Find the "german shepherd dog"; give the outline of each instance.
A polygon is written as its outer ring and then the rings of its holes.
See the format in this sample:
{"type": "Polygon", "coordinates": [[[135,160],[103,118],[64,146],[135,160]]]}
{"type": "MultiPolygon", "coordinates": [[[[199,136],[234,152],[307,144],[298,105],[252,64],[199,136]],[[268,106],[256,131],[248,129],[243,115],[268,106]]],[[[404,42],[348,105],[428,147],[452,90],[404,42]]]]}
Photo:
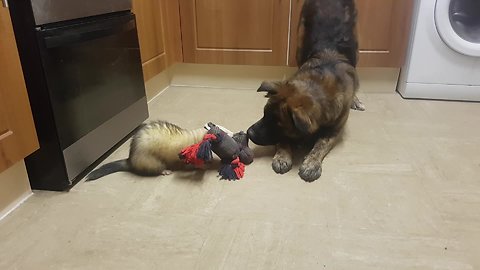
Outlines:
{"type": "Polygon", "coordinates": [[[265,92],[268,100],[264,108],[264,116],[249,128],[248,133],[249,138],[257,145],[276,145],[277,149],[272,164],[272,168],[276,173],[283,174],[291,170],[293,157],[292,148],[297,145],[311,145],[312,149],[305,157],[299,171],[299,177],[308,182],[313,182],[321,176],[323,159],[334,146],[342,132],[351,108],[363,111],[363,105],[356,96],[359,85],[356,69],[358,54],[358,46],[356,28],[356,8],[354,0],[306,0],[303,7],[298,30],[299,44],[297,51],[297,62],[299,69],[291,78],[285,81],[273,82],[263,82],[257,92],[265,92]]]}

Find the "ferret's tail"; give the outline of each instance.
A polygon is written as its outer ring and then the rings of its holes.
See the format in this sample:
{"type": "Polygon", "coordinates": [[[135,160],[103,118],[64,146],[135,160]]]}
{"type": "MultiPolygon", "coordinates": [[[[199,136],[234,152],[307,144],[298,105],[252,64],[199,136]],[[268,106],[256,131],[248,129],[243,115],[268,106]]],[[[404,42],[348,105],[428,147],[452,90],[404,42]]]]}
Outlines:
{"type": "Polygon", "coordinates": [[[86,181],[93,181],[110,174],[122,171],[130,171],[130,166],[126,158],[125,160],[120,160],[109,163],[106,164],[88,174],[86,178],[86,181]]]}

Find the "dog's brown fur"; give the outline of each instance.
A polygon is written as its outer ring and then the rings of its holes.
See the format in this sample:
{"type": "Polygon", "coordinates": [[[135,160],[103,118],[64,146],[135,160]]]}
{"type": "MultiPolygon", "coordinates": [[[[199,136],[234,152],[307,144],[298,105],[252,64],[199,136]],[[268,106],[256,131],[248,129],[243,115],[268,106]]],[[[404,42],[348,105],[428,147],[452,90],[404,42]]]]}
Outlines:
{"type": "Polygon", "coordinates": [[[356,32],[356,10],[354,0],[306,0],[303,9],[299,29],[299,47],[297,53],[297,58],[299,69],[289,80],[280,82],[265,82],[259,87],[258,92],[265,92],[268,101],[264,109],[264,117],[250,127],[248,134],[253,142],[260,145],[277,145],[277,151],[272,164],[274,171],[281,174],[288,172],[292,166],[292,147],[297,144],[311,141],[314,145],[310,152],[305,158],[299,172],[300,177],[306,181],[310,182],[319,178],[322,171],[322,161],[335,144],[349,116],[350,108],[361,109],[361,104],[356,97],[356,92],[359,86],[355,68],[358,56],[358,46],[356,32]]]}

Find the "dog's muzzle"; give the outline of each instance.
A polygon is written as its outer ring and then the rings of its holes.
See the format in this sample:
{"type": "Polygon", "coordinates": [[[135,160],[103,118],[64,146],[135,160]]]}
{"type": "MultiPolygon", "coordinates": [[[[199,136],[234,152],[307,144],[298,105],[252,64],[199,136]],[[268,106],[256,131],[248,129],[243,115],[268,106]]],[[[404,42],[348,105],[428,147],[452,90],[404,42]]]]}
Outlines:
{"type": "Polygon", "coordinates": [[[276,127],[272,125],[269,125],[263,118],[257,122],[250,127],[247,131],[248,138],[257,145],[263,146],[276,145],[279,141],[278,135],[279,135],[278,131],[276,127]]]}

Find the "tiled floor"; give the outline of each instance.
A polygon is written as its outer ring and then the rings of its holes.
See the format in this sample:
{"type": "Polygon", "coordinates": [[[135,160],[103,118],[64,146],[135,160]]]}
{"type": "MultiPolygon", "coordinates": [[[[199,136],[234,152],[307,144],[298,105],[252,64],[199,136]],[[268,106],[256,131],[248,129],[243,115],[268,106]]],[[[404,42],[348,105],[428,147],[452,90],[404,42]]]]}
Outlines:
{"type": "MultiPolygon", "coordinates": [[[[273,149],[256,147],[256,162],[248,167],[244,180],[236,182],[218,181],[215,171],[191,173],[178,172],[170,176],[146,179],[120,172],[92,183],[81,183],[68,193],[36,192],[32,198],[0,223],[0,269],[356,269],[449,269],[453,270],[480,269],[480,122],[480,104],[425,101],[407,101],[394,94],[363,93],[361,97],[368,108],[366,112],[352,112],[344,140],[325,160],[322,179],[310,184],[301,181],[297,174],[298,164],[288,175],[276,176],[270,166],[273,149]]],[[[253,90],[238,89],[171,87],[150,104],[152,118],[166,119],[187,128],[197,128],[209,120],[235,130],[245,129],[261,115],[264,99],[253,90]]],[[[107,160],[126,158],[128,148],[125,144],[107,160]]]]}

